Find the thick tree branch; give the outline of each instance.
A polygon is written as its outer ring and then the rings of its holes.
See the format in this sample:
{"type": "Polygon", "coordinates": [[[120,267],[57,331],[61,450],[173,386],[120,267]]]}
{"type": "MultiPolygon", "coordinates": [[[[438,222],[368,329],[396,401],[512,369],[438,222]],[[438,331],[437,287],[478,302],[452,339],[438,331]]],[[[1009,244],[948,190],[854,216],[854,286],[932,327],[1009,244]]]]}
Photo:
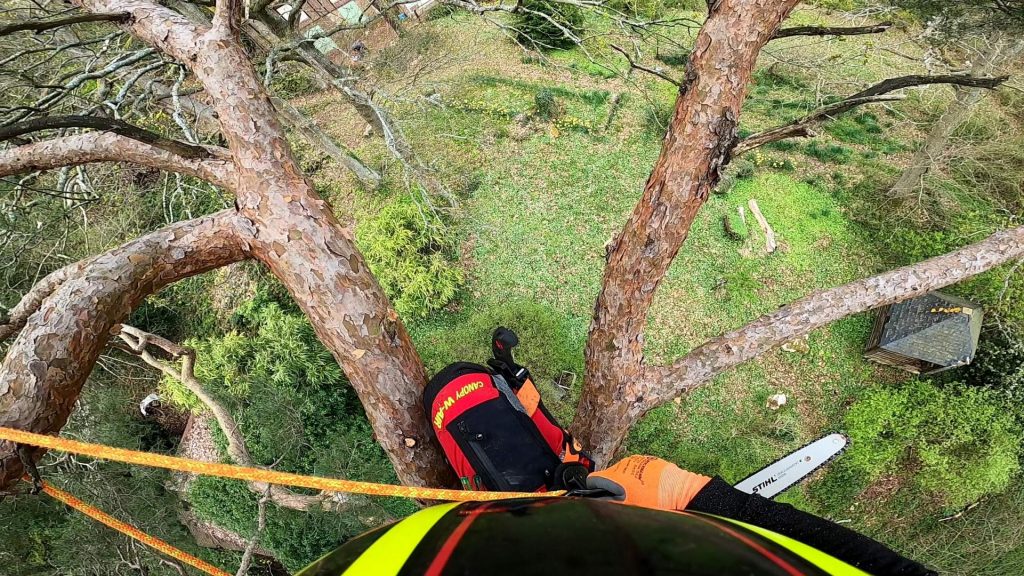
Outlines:
{"type": "Polygon", "coordinates": [[[0,27],[0,37],[21,31],[31,31],[37,34],[46,31],[62,27],[81,23],[98,22],[113,22],[122,23],[130,20],[130,14],[125,12],[117,13],[102,13],[82,14],[68,17],[48,20],[21,22],[0,27]]]}
{"type": "Polygon", "coordinates": [[[214,33],[220,34],[233,39],[237,39],[240,33],[243,4],[244,0],[216,0],[212,24],[212,29],[214,33]]]}
{"type": "Polygon", "coordinates": [[[0,141],[5,141],[26,134],[43,130],[69,128],[90,128],[114,133],[167,151],[187,159],[202,159],[211,157],[211,153],[207,148],[167,138],[155,133],[117,119],[90,116],[70,115],[71,116],[43,117],[16,123],[0,128],[0,141]]]}
{"type": "Polygon", "coordinates": [[[820,108],[803,117],[786,124],[746,137],[737,144],[732,153],[734,157],[768,143],[789,138],[814,136],[813,125],[829,120],[858,106],[871,103],[899,100],[904,96],[889,95],[891,92],[908,87],[935,84],[948,84],[984,88],[995,88],[1007,80],[1008,76],[989,78],[966,75],[909,75],[885,80],[840,101],[820,108]]]}
{"type": "Polygon", "coordinates": [[[69,276],[82,263],[75,263],[59,269],[51,273],[35,284],[9,312],[0,328],[0,344],[8,338],[22,329],[29,317],[39,309],[43,302],[47,298],[65,282],[69,276]]]}
{"type": "Polygon", "coordinates": [[[300,21],[300,16],[307,0],[296,0],[292,6],[287,18],[287,25],[289,29],[294,29],[296,24],[300,21]]]}
{"type": "MultiPolygon", "coordinates": [[[[253,233],[249,225],[231,209],[202,218],[177,223],[134,240],[110,251],[79,263],[67,271],[65,279],[27,320],[25,327],[11,345],[0,369],[0,425],[42,433],[56,433],[65,423],[88,375],[111,335],[111,330],[147,296],[172,282],[245,259],[253,233]]],[[[10,488],[21,476],[23,467],[12,444],[0,442],[0,492],[10,488]]],[[[33,457],[38,459],[43,451],[34,449],[33,457]]]]}
{"type": "Polygon", "coordinates": [[[862,98],[884,94],[900,89],[909,87],[934,84],[951,84],[960,86],[993,89],[1008,80],[1009,76],[1002,76],[989,78],[973,76],[969,74],[951,74],[949,75],[910,75],[887,79],[848,97],[847,100],[862,98]]]}
{"type": "Polygon", "coordinates": [[[111,13],[128,12],[132,17],[121,26],[139,39],[187,66],[193,69],[199,53],[208,46],[203,37],[210,30],[206,27],[195,26],[180,14],[158,3],[145,0],[72,0],[73,4],[93,13],[111,13]]]}
{"type": "Polygon", "coordinates": [[[1024,256],[1024,226],[998,232],[984,240],[944,255],[827,290],[814,293],[762,317],[743,327],[710,340],[668,367],[648,367],[644,373],[643,413],[710,380],[724,371],[842,318],[914,297],[958,282],[1024,256]]]}
{"type": "Polygon", "coordinates": [[[884,32],[892,26],[892,22],[886,22],[874,25],[850,27],[806,26],[783,28],[777,31],[771,40],[795,36],[841,36],[875,34],[884,32]]]}
{"type": "Polygon", "coordinates": [[[832,120],[836,116],[861,105],[880,102],[901,100],[906,97],[899,95],[879,95],[860,98],[849,98],[833,104],[822,107],[805,116],[786,124],[748,136],[740,141],[733,150],[732,156],[735,157],[768,143],[794,137],[809,137],[816,136],[812,126],[825,121],[832,120]]]}
{"type": "MultiPolygon", "coordinates": [[[[127,345],[128,351],[139,356],[142,360],[167,376],[183,384],[213,415],[226,438],[228,455],[237,464],[250,467],[255,465],[246,447],[244,438],[239,427],[230,412],[209,394],[194,373],[196,356],[194,350],[179,345],[160,336],[126,325],[121,325],[118,331],[119,338],[127,345]],[[149,350],[150,346],[160,349],[173,360],[181,362],[177,369],[155,357],[149,350]]],[[[281,507],[303,511],[315,509],[337,510],[348,501],[344,494],[325,493],[315,496],[298,494],[279,486],[269,486],[270,499],[281,507]]],[[[267,493],[268,484],[253,482],[249,487],[256,493],[267,493]]]]}
{"type": "Polygon", "coordinates": [[[737,140],[738,121],[759,52],[799,0],[717,0],[695,41],[659,156],[641,196],[620,233],[609,243],[602,285],[595,307],[586,348],[586,371],[577,413],[571,428],[583,445],[589,448],[599,464],[608,464],[623,440],[634,411],[644,398],[640,382],[643,370],[644,334],[649,311],[657,290],[689,232],[698,213],[715,186],[737,140]]]}
{"type": "Polygon", "coordinates": [[[219,148],[208,148],[211,158],[200,160],[188,159],[143,142],[108,132],[90,132],[32,143],[5,150],[0,150],[0,176],[99,162],[128,162],[198,177],[229,190],[236,186],[236,171],[227,151],[219,148]]]}
{"type": "MultiPolygon", "coordinates": [[[[235,37],[190,23],[187,19],[148,0],[72,0],[96,12],[131,11],[133,19],[126,27],[131,33],[188,66],[202,84],[220,122],[221,130],[235,160],[238,185],[233,187],[239,217],[251,226],[250,242],[252,255],[262,261],[281,280],[310,320],[318,337],[332,352],[358,394],[380,443],[403,484],[445,486],[455,481],[425,417],[419,397],[428,377],[408,334],[349,234],[306,178],[295,159],[269,97],[253,71],[250,58],[235,37]]],[[[235,11],[232,0],[216,3],[222,20],[235,11]]]]}

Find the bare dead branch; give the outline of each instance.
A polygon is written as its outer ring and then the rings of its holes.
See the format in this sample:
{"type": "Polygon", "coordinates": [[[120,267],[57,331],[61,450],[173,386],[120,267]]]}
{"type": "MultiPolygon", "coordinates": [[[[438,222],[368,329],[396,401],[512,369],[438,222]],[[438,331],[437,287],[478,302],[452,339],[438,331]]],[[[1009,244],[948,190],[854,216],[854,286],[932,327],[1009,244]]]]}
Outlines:
{"type": "Polygon", "coordinates": [[[208,147],[211,157],[199,160],[183,158],[164,149],[110,132],[90,132],[46,140],[0,151],[0,176],[99,162],[128,162],[197,177],[231,190],[235,185],[235,168],[229,152],[221,148],[208,147]]]}
{"type": "Polygon", "coordinates": [[[751,323],[708,341],[668,367],[649,367],[645,368],[642,398],[644,412],[710,380],[724,371],[842,318],[914,297],[958,282],[1024,256],[1024,226],[998,232],[982,241],[941,256],[830,289],[813,293],[751,323]]]}
{"type": "Polygon", "coordinates": [[[879,24],[863,26],[847,27],[805,26],[783,28],[777,31],[772,40],[795,36],[842,36],[875,34],[885,32],[893,25],[892,22],[884,22],[879,24]]]}
{"type": "Polygon", "coordinates": [[[21,31],[31,31],[37,34],[46,31],[62,27],[81,23],[98,22],[113,22],[122,23],[130,20],[130,14],[125,12],[107,14],[99,13],[83,14],[62,18],[47,20],[20,22],[0,27],[0,37],[21,31]]]}
{"type": "Polygon", "coordinates": [[[778,245],[776,240],[774,231],[761,211],[756,200],[752,198],[747,202],[751,212],[765,236],[766,245],[764,250],[769,254],[774,253],[778,245]]]}
{"type": "Polygon", "coordinates": [[[948,84],[969,87],[993,89],[1008,80],[1010,76],[987,77],[979,77],[968,74],[951,74],[949,75],[910,75],[887,79],[848,97],[847,99],[863,98],[887,93],[904,88],[918,86],[936,84],[948,84]]]}
{"type": "Polygon", "coordinates": [[[186,159],[207,159],[212,155],[207,148],[167,138],[156,133],[133,125],[121,120],[109,118],[90,116],[71,115],[67,116],[43,117],[20,122],[4,127],[0,127],[0,141],[6,141],[30,133],[44,130],[72,128],[87,128],[111,132],[162,149],[186,159]]]}
{"type": "Polygon", "coordinates": [[[253,556],[258,545],[260,539],[266,527],[267,503],[271,496],[271,487],[269,484],[263,495],[258,502],[257,527],[249,543],[245,549],[237,571],[235,576],[246,576],[252,561],[253,556]]]}
{"type": "Polygon", "coordinates": [[[768,143],[794,137],[809,137],[816,136],[812,126],[830,120],[841,114],[861,105],[880,102],[901,100],[905,96],[897,95],[878,95],[859,98],[849,98],[839,102],[825,106],[814,111],[805,116],[786,124],[747,136],[740,141],[733,150],[732,156],[735,157],[768,143]]]}
{"type": "Polygon", "coordinates": [[[291,12],[288,14],[287,21],[288,28],[294,28],[297,22],[299,21],[302,10],[307,0],[297,0],[291,8],[291,12]]]}
{"type": "Polygon", "coordinates": [[[899,100],[904,96],[888,94],[894,91],[908,87],[935,84],[949,84],[992,89],[1007,81],[1008,76],[989,78],[965,75],[913,75],[887,79],[840,101],[820,108],[803,117],[786,124],[743,138],[731,152],[734,157],[768,143],[788,138],[814,136],[813,125],[831,119],[840,114],[862,105],[872,103],[899,100]]]}
{"type": "Polygon", "coordinates": [[[625,50],[617,45],[611,44],[610,47],[624,56],[627,60],[631,68],[639,70],[655,76],[661,79],[671,83],[678,87],[682,86],[681,82],[666,75],[656,70],[637,64],[629,53],[625,50]]]}
{"type": "Polygon", "coordinates": [[[116,58],[104,67],[93,70],[88,70],[71,76],[63,85],[55,86],[31,105],[12,108],[20,111],[1,122],[0,126],[6,126],[20,121],[34,114],[44,113],[67,97],[88,81],[101,80],[154,55],[156,50],[148,48],[127,53],[116,58]]]}
{"type": "MultiPolygon", "coordinates": [[[[244,438],[238,425],[229,411],[209,394],[202,383],[195,375],[194,369],[196,358],[195,351],[159,336],[122,323],[117,333],[130,352],[138,356],[149,365],[159,370],[167,376],[183,384],[213,415],[226,438],[228,455],[236,464],[253,467],[254,463],[246,447],[244,438]],[[180,366],[176,368],[157,358],[147,350],[151,345],[167,354],[172,360],[180,361],[180,366]]],[[[254,492],[269,493],[271,500],[280,506],[297,510],[323,509],[336,510],[346,502],[344,495],[323,493],[317,496],[300,495],[285,488],[254,482],[249,485],[254,492]]]]}
{"type": "Polygon", "coordinates": [[[380,174],[362,162],[351,150],[341,145],[322,130],[311,120],[304,115],[289,102],[273,96],[271,100],[275,109],[280,115],[283,123],[287,127],[297,131],[310,143],[350,170],[364,185],[371,189],[379,187],[381,180],[380,174]]]}

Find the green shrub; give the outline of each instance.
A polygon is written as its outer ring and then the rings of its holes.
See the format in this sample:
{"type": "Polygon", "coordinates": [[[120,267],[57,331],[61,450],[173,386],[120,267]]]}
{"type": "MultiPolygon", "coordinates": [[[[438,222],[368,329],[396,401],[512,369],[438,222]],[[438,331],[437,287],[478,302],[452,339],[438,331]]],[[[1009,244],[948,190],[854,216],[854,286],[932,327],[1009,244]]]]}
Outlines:
{"type": "Polygon", "coordinates": [[[672,106],[659,101],[649,102],[643,107],[643,125],[645,132],[663,135],[672,117],[674,110],[672,106]]]}
{"type": "Polygon", "coordinates": [[[841,164],[845,164],[849,163],[853,155],[850,149],[841,145],[831,144],[823,144],[816,141],[812,141],[805,146],[805,153],[810,156],[823,162],[841,164]]]}
{"type": "MultiPolygon", "coordinates": [[[[396,481],[392,466],[376,441],[357,396],[329,351],[320,343],[306,317],[298,312],[284,310],[262,286],[256,297],[240,305],[231,320],[234,330],[222,335],[187,342],[197,352],[196,374],[208,392],[233,413],[254,462],[284,471],[392,483],[396,481]]],[[[296,570],[349,537],[381,522],[384,518],[408,513],[414,506],[408,502],[388,500],[356,501],[342,513],[299,512],[269,506],[267,529],[261,542],[289,567],[296,570]]],[[[201,477],[192,484],[188,500],[195,512],[205,519],[248,536],[254,528],[257,496],[240,482],[201,477]]],[[[181,385],[167,380],[161,386],[166,398],[173,398],[167,390],[181,385]]],[[[226,440],[215,430],[215,438],[223,454],[226,440]]]]}
{"type": "Polygon", "coordinates": [[[725,173],[720,179],[718,183],[713,190],[713,193],[720,195],[726,195],[734,188],[737,182],[736,176],[730,173],[725,173]]]}
{"type": "MultiPolygon", "coordinates": [[[[254,459],[260,464],[272,464],[282,455],[281,467],[311,473],[317,465],[317,451],[326,450],[350,429],[366,421],[359,401],[330,352],[320,343],[306,317],[300,313],[287,312],[261,294],[239,307],[232,319],[235,329],[223,335],[187,341],[197,354],[195,373],[208,392],[231,408],[254,459]]],[[[165,379],[161,384],[161,393],[168,402],[195,410],[202,405],[174,379],[165,379]]],[[[367,454],[367,458],[383,458],[377,454],[367,454]]]]}
{"type": "Polygon", "coordinates": [[[744,219],[741,219],[738,212],[730,211],[722,216],[723,226],[726,236],[732,240],[739,241],[745,240],[749,235],[749,230],[744,219]]]}
{"type": "Polygon", "coordinates": [[[579,6],[547,0],[523,0],[518,4],[522,9],[515,14],[517,38],[521,44],[541,50],[572,48],[576,41],[566,31],[579,38],[584,29],[584,13],[579,6]]]}
{"type": "Polygon", "coordinates": [[[877,120],[877,116],[869,113],[865,113],[854,116],[844,116],[825,125],[825,130],[842,142],[866,145],[874,142],[878,139],[877,135],[882,133],[883,129],[877,120]]]}
{"type": "Polygon", "coordinates": [[[537,116],[545,120],[552,120],[559,116],[561,111],[561,107],[553,91],[547,88],[541,88],[535,93],[534,100],[534,111],[537,116]]]}
{"type": "Polygon", "coordinates": [[[1001,330],[991,330],[984,333],[979,343],[978,351],[971,364],[960,369],[959,377],[969,384],[998,391],[1004,394],[1013,402],[1024,400],[1024,341],[1014,335],[1006,333],[1001,330]]]}
{"type": "MultiPolygon", "coordinates": [[[[295,572],[345,541],[376,525],[379,521],[369,524],[359,519],[358,514],[379,516],[392,511],[356,502],[347,514],[335,514],[314,510],[303,512],[267,505],[266,528],[259,542],[291,571],[295,572]]],[[[256,530],[257,496],[240,482],[200,476],[190,486],[188,500],[201,518],[250,538],[256,530]]],[[[410,506],[399,511],[407,515],[412,510],[410,506]]]]}
{"type": "Polygon", "coordinates": [[[422,317],[445,306],[454,299],[464,280],[464,273],[458,261],[457,243],[451,230],[424,213],[418,206],[406,200],[391,203],[371,218],[358,223],[356,233],[357,242],[371,269],[389,297],[398,313],[409,318],[422,317]]]}
{"type": "Polygon", "coordinates": [[[795,150],[800,146],[797,142],[791,139],[787,139],[783,140],[768,143],[765,147],[775,150],[786,152],[795,150]]]}
{"type": "Polygon", "coordinates": [[[752,162],[748,160],[740,160],[732,163],[730,172],[738,179],[748,179],[754,176],[756,171],[756,165],[752,162]]]}
{"type": "Polygon", "coordinates": [[[922,491],[935,496],[950,508],[959,508],[987,494],[997,493],[1006,487],[1019,468],[1018,455],[1024,437],[1000,399],[990,392],[954,384],[940,388],[927,381],[914,381],[901,388],[874,390],[854,406],[845,419],[852,446],[844,458],[845,464],[870,481],[887,474],[899,473],[910,476],[912,484],[922,491]]]}

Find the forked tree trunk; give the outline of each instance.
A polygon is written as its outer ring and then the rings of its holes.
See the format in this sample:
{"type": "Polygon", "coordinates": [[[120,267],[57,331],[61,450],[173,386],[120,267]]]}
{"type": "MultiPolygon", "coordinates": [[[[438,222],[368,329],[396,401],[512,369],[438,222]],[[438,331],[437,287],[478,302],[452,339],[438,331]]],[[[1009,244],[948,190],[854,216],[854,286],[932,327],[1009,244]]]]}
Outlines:
{"type": "MultiPolygon", "coordinates": [[[[925,176],[940,159],[948,148],[949,141],[954,132],[969,119],[988,91],[982,88],[958,88],[954,99],[940,117],[932,126],[926,138],[911,160],[910,164],[904,171],[888,193],[891,198],[902,200],[910,200],[922,189],[925,176]]],[[[1024,50],[1024,40],[1010,40],[999,35],[991,41],[989,48],[974,64],[971,71],[973,76],[987,76],[1013,60],[1024,50]]]]}
{"type": "Polygon", "coordinates": [[[572,429],[584,445],[590,448],[600,465],[607,465],[624,437],[623,427],[634,421],[643,410],[642,384],[644,332],[647,316],[654,295],[672,261],[687,236],[695,216],[715,185],[736,141],[739,114],[759,52],[798,0],[723,0],[714,6],[697,36],[661,153],[645,186],[644,193],[624,227],[610,245],[602,288],[597,301],[585,351],[585,384],[572,429]]]}
{"type": "MultiPolygon", "coordinates": [[[[176,13],[145,0],[77,0],[87,10],[98,13],[132,12],[132,20],[125,25],[132,34],[190,67],[207,91],[230,149],[233,166],[229,180],[218,182],[236,194],[236,212],[231,221],[233,233],[218,241],[235,243],[239,254],[249,254],[265,263],[286,287],[308,317],[318,337],[330,349],[359,396],[379,443],[388,455],[401,482],[411,485],[449,486],[454,478],[434,441],[418,398],[426,381],[425,369],[404,327],[354,243],[351,231],[342,227],[302,173],[293,156],[272,105],[238,41],[237,3],[231,0],[220,1],[210,29],[194,25],[176,13]]],[[[114,323],[120,321],[143,296],[167,282],[210,267],[169,267],[154,279],[123,286],[117,284],[148,268],[145,261],[128,259],[120,273],[111,276],[110,307],[96,307],[84,290],[96,291],[89,276],[78,277],[61,288],[66,300],[47,299],[16,340],[4,363],[0,384],[0,424],[47,433],[59,432],[114,323]],[[79,315],[55,304],[76,304],[79,315]]],[[[0,446],[0,490],[17,481],[22,468],[10,445],[0,446]]],[[[11,169],[39,162],[22,158],[8,153],[11,169]]],[[[164,246],[165,258],[178,258],[184,247],[164,246]]],[[[82,154],[68,154],[80,162],[82,154]]],[[[218,253],[209,249],[211,260],[218,253]]]]}
{"type": "MultiPolygon", "coordinates": [[[[209,149],[208,158],[190,159],[113,134],[86,133],[0,151],[0,175],[94,161],[125,160],[203,177],[235,193],[237,210],[200,221],[178,224],[83,262],[42,287],[54,293],[41,302],[34,289],[16,311],[21,318],[38,306],[10,350],[0,374],[0,424],[49,434],[59,431],[112,326],[146,295],[170,281],[251,255],[264,262],[291,292],[356,389],[379,441],[403,483],[444,486],[452,480],[418,401],[427,376],[405,330],[353,242],[299,170],[269,100],[238,42],[237,0],[219,0],[212,29],[192,25],[178,15],[146,0],[75,0],[94,13],[132,12],[129,31],[191,68],[207,90],[231,150],[209,149]]],[[[736,144],[737,123],[757,54],[798,0],[721,0],[714,3],[696,41],[659,159],[630,218],[612,244],[586,347],[586,380],[573,430],[603,465],[608,464],[632,424],[650,409],[736,365],[838,318],[946,285],[1024,256],[1024,227],[1008,230],[945,256],[812,295],[700,346],[668,368],[643,366],[644,329],[653,296],[736,144]]],[[[0,491],[16,481],[22,469],[10,445],[0,445],[0,491]]]]}

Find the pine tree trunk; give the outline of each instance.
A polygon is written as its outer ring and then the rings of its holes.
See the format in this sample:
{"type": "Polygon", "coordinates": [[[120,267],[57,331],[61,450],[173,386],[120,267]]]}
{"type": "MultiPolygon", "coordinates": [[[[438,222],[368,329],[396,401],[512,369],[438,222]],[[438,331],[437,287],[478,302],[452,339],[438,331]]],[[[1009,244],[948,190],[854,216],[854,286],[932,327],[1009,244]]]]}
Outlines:
{"type": "Polygon", "coordinates": [[[355,245],[351,232],[342,226],[297,166],[270,100],[253,73],[238,73],[251,70],[246,53],[231,39],[208,38],[209,47],[197,49],[195,72],[207,87],[240,173],[235,199],[240,215],[252,222],[253,234],[249,240],[254,256],[265,263],[284,284],[310,320],[318,337],[332,351],[360,398],[379,443],[391,459],[400,480],[406,485],[450,485],[453,476],[433,439],[419,399],[428,376],[404,326],[355,245]]]}
{"type": "Polygon", "coordinates": [[[590,449],[601,466],[608,465],[621,444],[630,425],[645,411],[643,392],[643,344],[647,315],[656,290],[686,237],[696,215],[717,182],[736,142],[739,114],[759,52],[798,0],[724,0],[715,3],[697,37],[660,155],[645,186],[644,193],[624,227],[609,247],[602,287],[595,308],[585,353],[585,383],[572,429],[584,446],[590,449]]]}

